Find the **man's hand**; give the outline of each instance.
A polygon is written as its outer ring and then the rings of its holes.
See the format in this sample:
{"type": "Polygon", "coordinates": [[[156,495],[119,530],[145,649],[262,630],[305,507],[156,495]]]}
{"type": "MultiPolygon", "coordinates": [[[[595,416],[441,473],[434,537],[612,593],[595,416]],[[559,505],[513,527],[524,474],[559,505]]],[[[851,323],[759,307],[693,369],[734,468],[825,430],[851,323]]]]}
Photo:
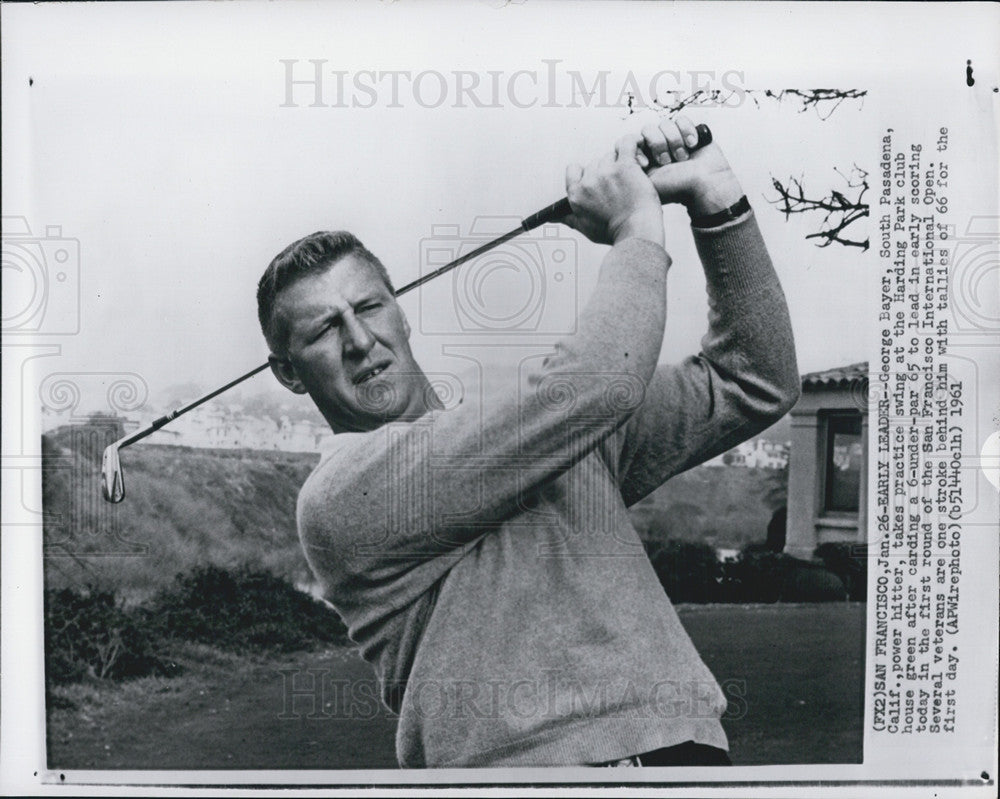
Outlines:
{"type": "Polygon", "coordinates": [[[722,211],[738,202],[744,193],[719,146],[714,142],[692,153],[688,148],[698,142],[698,135],[694,124],[686,116],[680,115],[673,120],[665,119],[658,124],[650,124],[642,129],[643,148],[652,156],[653,162],[647,172],[663,203],[683,203],[693,215],[708,215],[722,211]]]}
{"type": "Polygon", "coordinates": [[[575,163],[567,167],[566,176],[567,195],[574,212],[563,221],[597,243],[613,244],[631,237],[643,238],[664,246],[663,220],[660,198],[651,180],[642,170],[640,163],[648,164],[648,160],[637,150],[642,137],[632,135],[621,138],[616,145],[615,152],[593,162],[585,169],[575,163]]]}
{"type": "Polygon", "coordinates": [[[567,194],[574,213],[563,221],[597,243],[611,244],[628,237],[641,237],[663,245],[662,211],[650,204],[652,188],[657,204],[683,203],[694,217],[710,215],[726,209],[738,202],[744,192],[716,142],[694,151],[688,149],[698,142],[698,134],[693,122],[684,115],[645,126],[641,135],[625,136],[617,142],[614,154],[597,160],[584,169],[573,163],[566,171],[567,194]]]}

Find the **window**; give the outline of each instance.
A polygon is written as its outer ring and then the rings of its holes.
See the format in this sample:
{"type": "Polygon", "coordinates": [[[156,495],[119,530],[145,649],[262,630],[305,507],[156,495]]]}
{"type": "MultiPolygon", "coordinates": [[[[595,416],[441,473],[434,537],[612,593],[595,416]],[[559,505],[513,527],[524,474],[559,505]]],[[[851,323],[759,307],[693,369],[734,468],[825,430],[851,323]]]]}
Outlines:
{"type": "Polygon", "coordinates": [[[828,512],[858,512],[861,471],[861,464],[863,453],[861,437],[861,417],[857,414],[829,415],[827,423],[824,502],[824,509],[828,512]]]}

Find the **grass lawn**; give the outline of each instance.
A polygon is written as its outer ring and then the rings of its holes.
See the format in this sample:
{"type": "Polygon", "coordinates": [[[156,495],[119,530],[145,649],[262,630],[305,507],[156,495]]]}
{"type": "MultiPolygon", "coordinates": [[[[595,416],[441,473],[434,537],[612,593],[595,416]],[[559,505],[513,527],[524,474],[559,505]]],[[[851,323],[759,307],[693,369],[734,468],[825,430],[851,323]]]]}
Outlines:
{"type": "MultiPolygon", "coordinates": [[[[353,718],[338,718],[328,710],[338,700],[337,685],[373,682],[372,670],[350,650],[335,649],[269,658],[232,656],[207,647],[187,646],[178,660],[188,667],[183,675],[171,679],[146,678],[120,684],[76,685],[54,689],[48,708],[48,762],[50,769],[285,769],[395,768],[394,741],[395,719],[362,692],[353,718]],[[311,676],[319,677],[326,691],[319,699],[308,693],[288,701],[289,670],[296,670],[295,688],[309,688],[311,676]]],[[[698,649],[720,683],[738,688],[744,699],[742,710],[725,721],[735,765],[860,762],[862,745],[865,605],[829,603],[812,605],[718,605],[681,607],[679,613],[698,649]]]]}
{"type": "Polygon", "coordinates": [[[818,603],[798,605],[727,606],[723,605],[689,606],[678,611],[698,650],[718,681],[725,687],[727,681],[742,681],[746,714],[738,718],[732,702],[724,724],[730,743],[730,757],[736,765],[862,762],[865,603],[818,603]]]}

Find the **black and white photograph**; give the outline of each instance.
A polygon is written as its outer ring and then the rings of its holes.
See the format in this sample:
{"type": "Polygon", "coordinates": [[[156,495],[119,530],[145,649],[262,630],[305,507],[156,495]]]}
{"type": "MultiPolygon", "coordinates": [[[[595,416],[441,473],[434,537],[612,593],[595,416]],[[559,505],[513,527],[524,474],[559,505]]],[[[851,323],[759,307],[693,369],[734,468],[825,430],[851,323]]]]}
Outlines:
{"type": "Polygon", "coordinates": [[[1000,412],[999,10],[986,4],[890,3],[418,2],[160,2],[3,4],[3,711],[0,760],[4,793],[126,795],[185,785],[232,792],[551,791],[835,795],[894,789],[907,795],[988,796],[996,793],[1000,412]]]}

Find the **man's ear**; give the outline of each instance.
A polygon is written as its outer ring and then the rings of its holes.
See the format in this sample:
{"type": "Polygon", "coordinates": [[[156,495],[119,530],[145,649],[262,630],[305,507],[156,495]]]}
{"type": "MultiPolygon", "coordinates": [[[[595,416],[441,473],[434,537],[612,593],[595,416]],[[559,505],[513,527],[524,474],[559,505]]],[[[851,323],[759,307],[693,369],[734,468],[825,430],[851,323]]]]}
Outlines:
{"type": "Polygon", "coordinates": [[[286,388],[296,394],[306,394],[307,390],[299,378],[293,365],[289,360],[281,358],[273,354],[269,354],[268,361],[271,371],[279,382],[286,388]]]}
{"type": "Polygon", "coordinates": [[[402,317],[403,325],[405,333],[407,340],[409,340],[411,333],[411,328],[406,315],[404,311],[400,307],[399,311],[402,317]]]}

